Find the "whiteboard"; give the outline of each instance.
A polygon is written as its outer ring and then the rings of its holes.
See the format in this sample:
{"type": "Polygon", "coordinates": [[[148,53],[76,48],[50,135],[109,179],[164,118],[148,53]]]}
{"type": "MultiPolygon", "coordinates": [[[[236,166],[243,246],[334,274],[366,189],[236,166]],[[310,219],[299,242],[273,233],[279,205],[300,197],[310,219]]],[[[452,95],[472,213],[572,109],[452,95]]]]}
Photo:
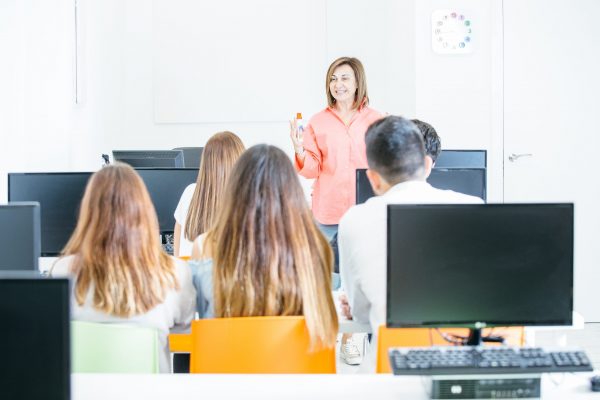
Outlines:
{"type": "Polygon", "coordinates": [[[325,75],[328,64],[326,49],[327,44],[325,0],[290,1],[272,0],[230,0],[208,1],[186,0],[154,0],[153,33],[153,80],[154,118],[156,123],[255,122],[290,120],[298,111],[317,110],[325,107],[325,75]]]}

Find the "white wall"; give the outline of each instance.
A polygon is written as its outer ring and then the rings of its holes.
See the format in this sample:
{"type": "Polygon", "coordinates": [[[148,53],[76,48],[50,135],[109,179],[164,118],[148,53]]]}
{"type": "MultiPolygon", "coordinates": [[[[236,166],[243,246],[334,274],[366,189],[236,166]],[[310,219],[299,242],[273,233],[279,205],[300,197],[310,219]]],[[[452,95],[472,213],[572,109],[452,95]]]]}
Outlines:
{"type": "Polygon", "coordinates": [[[501,113],[501,97],[497,95],[502,77],[498,71],[501,61],[501,42],[498,43],[497,20],[501,15],[498,6],[500,2],[492,0],[477,1],[467,0],[416,0],[415,21],[415,55],[416,87],[415,116],[432,124],[442,138],[442,148],[461,149],[488,149],[488,172],[487,193],[489,202],[502,202],[502,175],[501,138],[502,132],[497,116],[501,113]],[[443,55],[433,52],[431,42],[431,13],[437,9],[453,10],[463,14],[472,22],[474,50],[469,54],[443,55]]]}
{"type": "Polygon", "coordinates": [[[2,55],[0,67],[0,140],[2,144],[0,152],[0,201],[6,201],[6,172],[13,171],[63,170],[70,168],[70,157],[73,152],[70,133],[73,122],[72,83],[72,12],[65,1],[29,1],[7,0],[0,3],[0,51],[2,55]]]}

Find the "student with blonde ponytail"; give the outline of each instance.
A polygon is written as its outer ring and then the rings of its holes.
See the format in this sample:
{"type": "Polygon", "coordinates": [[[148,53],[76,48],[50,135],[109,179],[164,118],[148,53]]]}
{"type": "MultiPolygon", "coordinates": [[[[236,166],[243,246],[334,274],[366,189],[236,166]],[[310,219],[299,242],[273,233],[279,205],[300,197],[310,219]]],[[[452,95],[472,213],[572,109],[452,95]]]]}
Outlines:
{"type": "Polygon", "coordinates": [[[160,372],[169,372],[167,337],[170,329],[177,325],[183,329],[190,325],[195,309],[195,293],[190,270],[184,262],[170,257],[163,251],[158,239],[159,229],[157,217],[149,195],[141,177],[127,164],[114,163],[93,174],[89,181],[82,201],[77,225],[73,234],[51,271],[51,276],[71,276],[73,280],[72,319],[95,322],[138,325],[157,329],[161,346],[159,354],[160,372]]]}
{"type": "Polygon", "coordinates": [[[214,134],[205,145],[202,155],[201,162],[196,183],[189,185],[182,194],[174,215],[176,222],[174,230],[174,255],[180,257],[190,257],[192,250],[192,242],[201,234],[207,231],[214,221],[217,208],[221,201],[226,181],[234,164],[245,149],[241,139],[232,132],[225,131],[214,134]]]}
{"type": "Polygon", "coordinates": [[[247,150],[239,159],[230,175],[222,205],[213,228],[196,240],[194,257],[202,260],[191,266],[195,269],[194,281],[198,294],[200,316],[231,317],[301,315],[305,317],[313,348],[335,346],[338,325],[337,316],[333,301],[331,284],[333,256],[328,242],[317,226],[307,205],[298,179],[290,160],[282,150],[270,145],[258,145],[247,150]]]}

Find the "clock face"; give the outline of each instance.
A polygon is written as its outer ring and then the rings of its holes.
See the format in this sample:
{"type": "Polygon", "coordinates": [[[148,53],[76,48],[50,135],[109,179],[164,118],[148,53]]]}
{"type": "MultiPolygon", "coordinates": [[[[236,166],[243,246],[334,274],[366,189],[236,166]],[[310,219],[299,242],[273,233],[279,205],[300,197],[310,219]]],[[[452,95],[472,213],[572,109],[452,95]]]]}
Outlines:
{"type": "Polygon", "coordinates": [[[473,46],[472,20],[461,12],[452,10],[435,10],[432,14],[432,43],[433,51],[440,54],[464,54],[472,52],[473,46]]]}

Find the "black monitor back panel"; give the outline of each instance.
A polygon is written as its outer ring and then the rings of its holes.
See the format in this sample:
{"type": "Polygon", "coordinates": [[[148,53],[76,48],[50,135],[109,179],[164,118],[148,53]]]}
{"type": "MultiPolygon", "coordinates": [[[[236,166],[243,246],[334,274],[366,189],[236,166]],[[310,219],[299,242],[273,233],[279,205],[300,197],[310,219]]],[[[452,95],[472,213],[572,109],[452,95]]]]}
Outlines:
{"type": "MultiPolygon", "coordinates": [[[[76,226],[79,208],[91,172],[81,173],[9,173],[9,201],[38,201],[41,206],[42,256],[57,256],[68,241],[76,226]]],[[[174,213],[182,193],[189,184],[196,182],[199,169],[171,168],[135,169],[144,181],[154,205],[158,217],[160,232],[172,232],[175,224],[174,213]]]]}
{"type": "MultiPolygon", "coordinates": [[[[461,169],[433,168],[427,182],[437,189],[450,190],[478,197],[485,201],[487,200],[486,187],[486,170],[481,168],[461,169]]],[[[356,204],[362,204],[370,198],[374,196],[374,193],[367,177],[365,169],[356,169],[356,204]]]]}
{"type": "Polygon", "coordinates": [[[482,168],[487,168],[487,150],[442,150],[435,163],[435,168],[452,168],[459,169],[482,168]]]}
{"type": "Polygon", "coordinates": [[[198,169],[192,168],[186,168],[164,169],[159,168],[155,169],[135,169],[142,178],[149,192],[158,216],[160,229],[161,232],[172,232],[175,224],[174,213],[183,192],[188,185],[196,182],[198,173],[198,169]]]}
{"type": "Polygon", "coordinates": [[[56,256],[63,249],[75,228],[81,201],[91,172],[58,172],[54,173],[8,173],[8,197],[10,202],[17,201],[35,201],[40,203],[41,209],[41,250],[42,256],[56,256]]]}
{"type": "Polygon", "coordinates": [[[123,162],[128,164],[135,168],[184,168],[184,154],[182,150],[113,150],[113,160],[123,162]]]}
{"type": "Polygon", "coordinates": [[[40,205],[36,202],[17,202],[6,205],[0,205],[0,270],[17,270],[38,271],[38,261],[41,254],[41,236],[40,205]]]}
{"type": "Polygon", "coordinates": [[[184,168],[199,168],[201,162],[203,147],[179,147],[172,150],[179,150],[183,151],[184,157],[184,168]]]}
{"type": "Polygon", "coordinates": [[[35,278],[32,273],[25,275],[0,272],[0,317],[2,321],[0,332],[0,343],[2,343],[2,362],[0,362],[0,373],[2,384],[0,397],[4,399],[59,400],[70,400],[70,348],[69,283],[68,279],[35,278]]]}
{"type": "MultiPolygon", "coordinates": [[[[487,158],[487,150],[442,150],[436,161],[435,165],[430,175],[426,181],[438,189],[450,190],[478,197],[486,201],[487,199],[487,182],[486,178],[487,158]]],[[[364,169],[356,169],[356,204],[360,204],[364,202],[374,195],[364,169]]]]}
{"type": "Polygon", "coordinates": [[[436,188],[446,190],[452,190],[461,193],[481,198],[486,202],[486,170],[482,168],[456,169],[436,168],[432,169],[430,176],[427,178],[427,182],[436,188]]]}

